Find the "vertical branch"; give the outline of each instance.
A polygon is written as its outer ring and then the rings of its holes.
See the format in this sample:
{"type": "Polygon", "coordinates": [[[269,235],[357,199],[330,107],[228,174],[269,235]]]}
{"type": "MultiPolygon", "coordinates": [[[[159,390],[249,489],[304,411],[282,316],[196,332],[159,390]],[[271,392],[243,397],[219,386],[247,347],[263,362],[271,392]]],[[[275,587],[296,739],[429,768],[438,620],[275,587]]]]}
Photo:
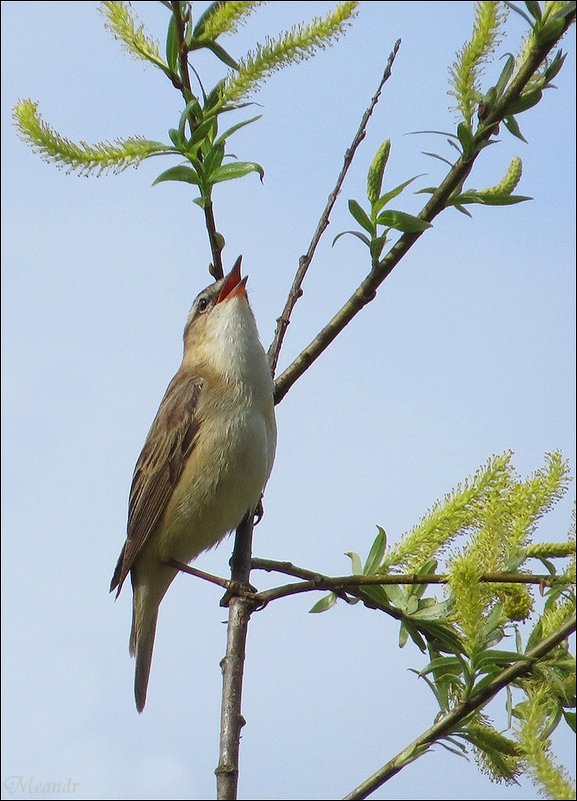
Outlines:
{"type": "MultiPolygon", "coordinates": [[[[227,594],[221,603],[228,604],[229,612],[226,653],[221,663],[223,678],[223,685],[221,709],[221,726],[219,763],[215,773],[217,777],[217,799],[231,801],[237,798],[241,728],[246,723],[241,713],[243,673],[249,620],[255,604],[249,599],[240,595],[233,595],[229,599],[227,594]]],[[[249,513],[237,529],[234,549],[231,561],[231,582],[239,589],[245,588],[249,583],[254,515],[249,513]]]]}
{"type": "MultiPolygon", "coordinates": [[[[186,42],[185,33],[185,27],[189,16],[183,17],[180,3],[176,0],[172,0],[171,5],[174,18],[178,43],[178,70],[180,74],[179,88],[186,104],[195,98],[191,83],[188,59],[189,48],[186,42]]],[[[205,198],[203,207],[206,227],[212,258],[212,262],[209,267],[209,272],[216,281],[224,276],[221,254],[224,246],[224,240],[217,230],[211,198],[205,198]]],[[[198,122],[191,110],[188,117],[191,133],[197,128],[198,122]]]]}
{"type": "Polygon", "coordinates": [[[218,233],[214,216],[213,205],[211,199],[205,199],[204,208],[205,221],[208,234],[212,257],[212,262],[208,269],[215,280],[219,280],[224,276],[224,272],[221,255],[224,245],[224,240],[221,234],[218,233]]]}

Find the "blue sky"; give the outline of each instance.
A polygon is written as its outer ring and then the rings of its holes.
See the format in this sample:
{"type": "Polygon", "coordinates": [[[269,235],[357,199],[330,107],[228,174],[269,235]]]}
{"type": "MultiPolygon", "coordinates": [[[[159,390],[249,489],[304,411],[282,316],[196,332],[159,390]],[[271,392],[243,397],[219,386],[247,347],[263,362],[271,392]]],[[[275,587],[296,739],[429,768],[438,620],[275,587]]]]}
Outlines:
{"type": "MultiPolygon", "coordinates": [[[[37,99],[43,117],[69,138],[95,141],[136,134],[163,141],[181,112],[180,97],[160,72],[128,58],[105,30],[95,2],[3,2],[2,6],[3,442],[4,703],[3,798],[38,798],[38,793],[8,791],[8,777],[79,784],[74,799],[177,799],[214,797],[221,673],[226,634],[218,589],[185,576],[174,583],[161,609],[147,709],[138,717],[132,699],[132,662],[128,657],[129,591],[114,604],[106,589],[125,533],[127,500],[132,470],[158,403],[180,360],[182,331],[192,299],[210,281],[206,268],[209,256],[200,213],[184,184],[150,185],[169,161],[151,160],[118,176],[82,179],[46,165],[16,138],[10,110],[19,98],[37,99]]],[[[345,551],[367,552],[379,524],[396,540],[436,501],[494,454],[511,448],[520,474],[542,466],[545,452],[560,448],[575,468],[574,395],[575,33],[562,44],[569,55],[556,90],[520,119],[528,146],[506,134],[480,160],[470,184],[481,188],[498,182],[514,154],[523,157],[524,175],[518,191],[535,201],[504,209],[476,208],[473,219],[446,211],[386,281],[378,296],[298,382],[278,408],[279,446],[254,553],[338,575],[350,569],[345,551]]],[[[352,237],[330,246],[335,233],[351,227],[345,200],[364,197],[366,169],[379,142],[390,137],[389,188],[420,172],[425,186],[441,179],[443,166],[420,152],[447,147],[439,137],[405,135],[421,129],[452,130],[456,120],[450,107],[448,67],[472,28],[473,2],[365,2],[348,35],[316,58],[272,76],[257,98],[265,118],[237,135],[233,150],[241,158],[260,162],[267,172],[263,186],[255,175],[216,188],[216,219],[226,238],[229,265],[240,252],[264,346],[268,346],[301,253],[305,250],[349,144],[397,37],[403,39],[399,56],[293,317],[279,366],[285,367],[347,298],[368,269],[364,250],[352,237]]],[[[240,795],[248,799],[340,798],[429,726],[436,711],[431,691],[408,670],[425,664],[419,652],[397,648],[397,626],[385,617],[342,604],[325,615],[307,615],[314,596],[299,596],[270,606],[251,622],[245,690],[240,795]]],[[[535,799],[537,791],[528,783],[512,788],[492,784],[473,765],[440,749],[420,759],[372,796],[378,799],[535,799]]],[[[267,3],[228,45],[235,56],[297,21],[328,12],[332,2],[267,3]]],[[[542,522],[541,539],[563,539],[570,524],[573,492],[542,522]]],[[[133,6],[152,34],[162,41],[168,12],[160,3],[137,2],[133,6]]],[[[197,562],[200,568],[226,576],[229,540],[197,562]]],[[[511,15],[501,53],[517,48],[523,21],[511,15]]],[[[219,78],[219,62],[205,54],[198,62],[209,86],[219,78]]],[[[396,206],[416,214],[424,198],[408,191],[396,206]]],[[[564,734],[556,739],[559,756],[571,765],[573,740],[564,734]]],[[[273,586],[274,577],[258,575],[258,587],[273,586]]]]}

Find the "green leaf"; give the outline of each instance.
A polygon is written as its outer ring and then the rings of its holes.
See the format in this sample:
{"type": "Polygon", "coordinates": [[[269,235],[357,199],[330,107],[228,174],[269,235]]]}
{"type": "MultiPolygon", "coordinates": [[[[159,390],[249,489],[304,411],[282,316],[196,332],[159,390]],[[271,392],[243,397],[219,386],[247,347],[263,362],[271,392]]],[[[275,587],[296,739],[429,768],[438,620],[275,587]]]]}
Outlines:
{"type": "Polygon", "coordinates": [[[556,54],[553,60],[546,69],[544,75],[547,82],[548,83],[554,79],[560,71],[563,66],[564,62],[566,58],[566,54],[563,54],[560,49],[556,54]]]}
{"type": "Polygon", "coordinates": [[[407,627],[403,624],[401,624],[399,632],[399,648],[403,648],[406,644],[408,640],[409,634],[407,627]]]}
{"type": "Polygon", "coordinates": [[[535,106],[542,98],[542,91],[537,89],[525,93],[516,101],[507,107],[507,114],[514,115],[523,112],[535,106]]]}
{"type": "Polygon", "coordinates": [[[575,734],[576,731],[576,713],[566,710],[562,710],[563,716],[570,727],[575,734]]]}
{"type": "MultiPolygon", "coordinates": [[[[452,168],[453,166],[452,162],[446,158],[435,153],[425,151],[421,151],[423,155],[425,155],[439,160],[443,162],[452,168]]],[[[424,190],[420,190],[421,192],[424,190]]]]}
{"type": "Polygon", "coordinates": [[[168,27],[166,45],[166,58],[169,68],[172,73],[178,73],[177,69],[179,50],[178,34],[175,17],[172,14],[168,27]]]}
{"type": "MultiPolygon", "coordinates": [[[[448,707],[448,694],[445,687],[436,685],[426,676],[422,676],[422,677],[434,694],[441,710],[446,711],[448,707]]],[[[417,670],[410,668],[410,671],[419,675],[417,670]]]]}
{"type": "Polygon", "coordinates": [[[351,568],[353,575],[362,575],[363,573],[362,565],[360,557],[357,553],[353,552],[348,552],[344,554],[349,557],[351,561],[351,568]]]}
{"type": "Polygon", "coordinates": [[[535,0],[528,0],[524,3],[526,7],[535,20],[541,20],[541,10],[539,2],[535,0]]]}
{"type": "Polygon", "coordinates": [[[383,225],[400,231],[404,233],[414,233],[421,232],[432,227],[431,223],[409,214],[399,211],[389,210],[381,213],[376,220],[377,224],[383,225]]]}
{"type": "Polygon", "coordinates": [[[215,120],[211,118],[202,121],[195,127],[188,142],[188,151],[196,151],[199,145],[207,143],[210,143],[215,127],[215,120]]]}
{"type": "Polygon", "coordinates": [[[487,193],[470,191],[472,192],[466,192],[453,198],[448,201],[447,205],[456,205],[475,204],[496,206],[509,205],[514,205],[534,198],[528,196],[514,195],[510,195],[506,193],[487,193]]]}
{"type": "Polygon", "coordinates": [[[206,151],[204,159],[204,169],[207,177],[207,181],[213,182],[213,176],[217,170],[221,167],[225,152],[224,144],[218,145],[215,144],[206,151]]]}
{"type": "Polygon", "coordinates": [[[361,227],[373,236],[376,232],[375,227],[371,220],[367,214],[356,200],[350,199],[348,202],[348,207],[351,214],[361,227]]]}
{"type": "Polygon", "coordinates": [[[336,604],[337,596],[332,592],[317,601],[309,611],[309,613],[320,613],[326,611],[336,604]]]}
{"type": "Polygon", "coordinates": [[[430,599],[433,600],[433,604],[420,608],[412,614],[412,618],[418,620],[429,621],[440,620],[446,616],[450,607],[452,606],[452,601],[448,600],[443,602],[438,602],[434,599],[430,599]]]}
{"type": "Polygon", "coordinates": [[[406,614],[412,617],[414,616],[418,609],[419,603],[417,598],[413,595],[408,595],[406,605],[406,614]]]}
{"type": "Polygon", "coordinates": [[[436,649],[440,652],[458,654],[463,653],[464,649],[463,645],[460,639],[449,625],[435,621],[418,621],[414,615],[410,620],[415,622],[418,627],[420,632],[426,637],[429,642],[433,642],[436,649]]]}
{"type": "Polygon", "coordinates": [[[434,659],[425,666],[418,674],[421,677],[425,676],[432,672],[436,672],[440,674],[445,673],[449,669],[452,673],[455,669],[459,672],[461,672],[463,666],[461,660],[454,656],[446,656],[444,657],[439,657],[434,659]]]}
{"type": "Polygon", "coordinates": [[[514,116],[509,116],[504,119],[505,126],[510,133],[524,142],[527,143],[527,141],[523,135],[516,120],[514,116]]]}
{"type": "Polygon", "coordinates": [[[499,99],[504,92],[509,81],[513,73],[515,65],[515,59],[511,54],[507,54],[505,63],[495,88],[496,95],[499,99]]]}
{"type": "MultiPolygon", "coordinates": [[[[467,759],[466,753],[462,753],[467,749],[461,744],[456,744],[459,746],[456,748],[447,744],[441,740],[438,740],[437,743],[439,745],[449,752],[462,758],[467,759]]],[[[445,739],[454,742],[451,738],[446,737],[445,739]]]]}
{"type": "Polygon", "coordinates": [[[214,13],[222,4],[222,0],[218,0],[217,2],[212,2],[201,15],[198,20],[194,28],[193,33],[195,37],[201,36],[204,30],[207,21],[211,18],[214,13]]]}
{"type": "MultiPolygon", "coordinates": [[[[180,116],[178,130],[183,137],[186,124],[189,119],[189,115],[194,111],[194,117],[198,117],[200,119],[202,116],[202,110],[196,98],[194,98],[188,102],[180,116]]],[[[197,129],[201,127],[202,122],[197,129]]]]}
{"type": "Polygon", "coordinates": [[[381,611],[388,611],[394,608],[389,602],[388,598],[384,590],[384,586],[378,585],[367,585],[359,588],[358,593],[361,594],[371,602],[374,602],[381,611]]]}
{"type": "Polygon", "coordinates": [[[374,262],[378,262],[384,247],[387,241],[387,237],[385,233],[383,235],[373,238],[370,243],[370,249],[371,257],[374,262]]]}
{"type": "Polygon", "coordinates": [[[260,119],[261,119],[262,115],[258,115],[256,116],[238,123],[225,131],[222,135],[215,140],[214,145],[224,144],[227,138],[228,138],[234,133],[238,130],[260,119]]]}
{"type": "Polygon", "coordinates": [[[363,571],[364,575],[371,575],[377,572],[377,569],[381,564],[383,560],[386,548],[387,539],[385,530],[381,527],[377,525],[378,533],[369,552],[363,571]]]}
{"type": "Polygon", "coordinates": [[[399,647],[404,647],[407,641],[406,632],[421,651],[421,652],[425,653],[427,649],[425,641],[416,627],[406,621],[404,621],[401,627],[399,638],[399,647]]]}
{"type": "Polygon", "coordinates": [[[170,139],[177,149],[182,149],[183,144],[183,140],[179,130],[170,128],[168,132],[170,139]]]}
{"type": "Polygon", "coordinates": [[[517,13],[532,27],[533,25],[533,20],[522,10],[517,6],[510,2],[507,2],[506,5],[511,9],[517,13]]]}
{"type": "Polygon", "coordinates": [[[395,188],[386,193],[373,204],[372,213],[373,218],[376,217],[383,207],[391,200],[397,196],[411,183],[419,177],[425,174],[420,174],[404,182],[395,188]]]}
{"type": "Polygon", "coordinates": [[[344,231],[336,235],[332,242],[332,246],[342,237],[347,234],[353,235],[362,241],[366,245],[370,248],[371,244],[371,240],[364,234],[357,231],[344,231]]]}
{"type": "Polygon", "coordinates": [[[519,653],[494,649],[496,650],[486,650],[475,656],[472,662],[472,666],[476,673],[484,673],[492,667],[512,664],[514,662],[523,661],[527,661],[527,657],[519,653]]]}
{"type": "Polygon", "coordinates": [[[384,593],[391,603],[399,609],[404,610],[406,603],[406,596],[402,587],[395,584],[382,585],[384,593]]]}
{"type": "Polygon", "coordinates": [[[425,134],[433,134],[445,136],[449,137],[458,141],[458,137],[454,134],[449,132],[445,132],[436,130],[420,130],[416,131],[410,132],[410,135],[425,134]]]}
{"type": "Polygon", "coordinates": [[[168,169],[159,175],[155,180],[152,185],[156,185],[162,182],[171,181],[180,181],[201,186],[200,185],[201,181],[197,172],[192,167],[180,165],[168,169]]]}
{"type": "Polygon", "coordinates": [[[458,125],[457,132],[458,138],[463,150],[463,155],[466,157],[473,152],[474,138],[470,127],[466,122],[462,122],[458,125]]]}
{"type": "MultiPolygon", "coordinates": [[[[239,64],[220,44],[206,40],[199,43],[199,47],[207,48],[213,52],[219,59],[229,67],[235,70],[239,70],[239,64]]],[[[191,49],[196,49],[196,41],[191,49]]]]}
{"type": "Polygon", "coordinates": [[[211,174],[210,179],[212,183],[217,183],[242,177],[252,172],[258,172],[261,182],[264,180],[264,170],[259,164],[252,162],[244,162],[240,161],[235,163],[226,164],[218,168],[211,174]]]}

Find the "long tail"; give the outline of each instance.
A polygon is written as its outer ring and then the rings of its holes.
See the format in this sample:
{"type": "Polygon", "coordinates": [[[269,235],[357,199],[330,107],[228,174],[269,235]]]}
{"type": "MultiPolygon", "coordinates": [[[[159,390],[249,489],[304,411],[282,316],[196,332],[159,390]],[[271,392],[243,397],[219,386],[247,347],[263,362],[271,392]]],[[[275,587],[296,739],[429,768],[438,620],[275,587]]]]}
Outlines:
{"type": "Polygon", "coordinates": [[[151,604],[147,586],[135,586],[133,598],[133,613],[129,649],[130,655],[136,657],[134,691],[137,710],[141,714],[145,705],[153,652],[158,614],[158,602],[151,604]]]}

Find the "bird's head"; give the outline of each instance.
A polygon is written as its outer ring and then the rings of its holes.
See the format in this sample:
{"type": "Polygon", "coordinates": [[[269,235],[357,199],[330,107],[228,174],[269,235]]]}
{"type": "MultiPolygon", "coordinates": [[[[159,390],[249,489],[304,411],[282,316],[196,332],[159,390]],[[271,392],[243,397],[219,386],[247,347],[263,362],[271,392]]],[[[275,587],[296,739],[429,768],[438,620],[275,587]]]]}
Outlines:
{"type": "Polygon", "coordinates": [[[239,256],[230,272],[223,278],[215,282],[199,293],[192,305],[184,332],[184,362],[192,365],[207,364],[224,369],[229,362],[242,361],[244,352],[251,347],[253,340],[258,341],[258,334],[253,314],[249,304],[246,290],[247,276],[241,277],[241,257],[239,256]]]}

